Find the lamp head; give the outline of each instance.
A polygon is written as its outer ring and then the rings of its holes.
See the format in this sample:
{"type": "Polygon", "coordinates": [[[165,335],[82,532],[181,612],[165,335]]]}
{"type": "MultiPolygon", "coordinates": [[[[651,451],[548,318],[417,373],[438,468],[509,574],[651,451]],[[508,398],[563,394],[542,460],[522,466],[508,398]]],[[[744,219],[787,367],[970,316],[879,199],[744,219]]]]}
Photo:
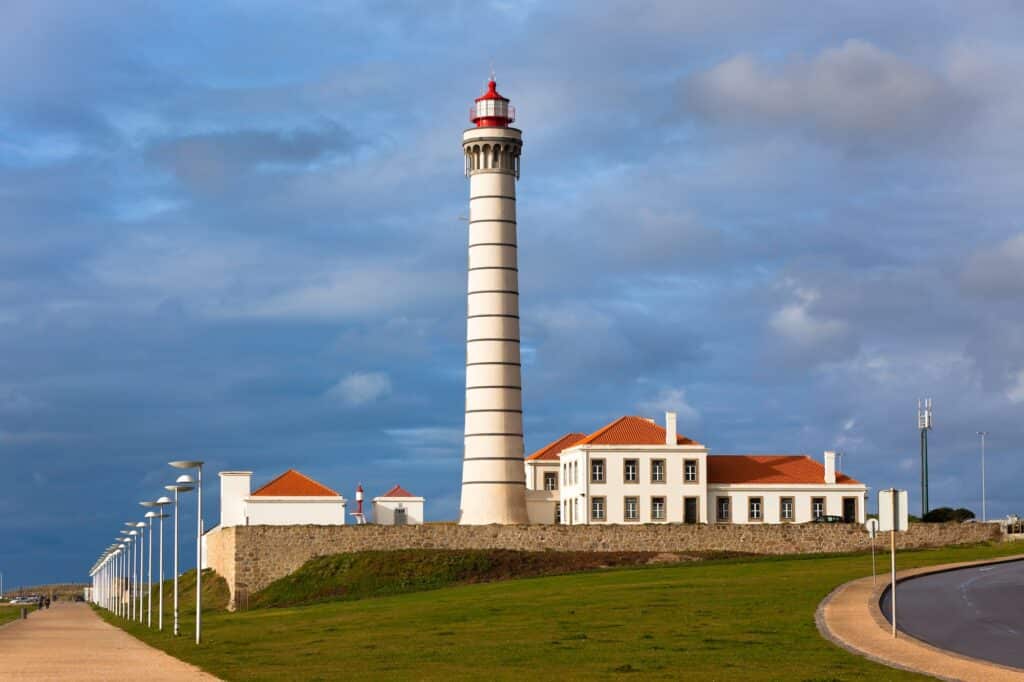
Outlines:
{"type": "Polygon", "coordinates": [[[159,516],[160,515],[153,511],[148,511],[144,516],[146,518],[155,518],[159,516]]]}
{"type": "Polygon", "coordinates": [[[157,506],[158,503],[154,501],[142,501],[138,503],[142,506],[148,508],[157,506]]]}
{"type": "Polygon", "coordinates": [[[176,483],[181,484],[195,484],[195,479],[191,475],[187,474],[182,474],[177,477],[176,483]]]}
{"type": "Polygon", "coordinates": [[[193,460],[177,460],[167,463],[172,467],[182,469],[198,468],[203,465],[203,461],[193,460]]]}
{"type": "Polygon", "coordinates": [[[173,502],[168,496],[162,496],[156,500],[156,505],[163,505],[170,504],[173,502]]]}

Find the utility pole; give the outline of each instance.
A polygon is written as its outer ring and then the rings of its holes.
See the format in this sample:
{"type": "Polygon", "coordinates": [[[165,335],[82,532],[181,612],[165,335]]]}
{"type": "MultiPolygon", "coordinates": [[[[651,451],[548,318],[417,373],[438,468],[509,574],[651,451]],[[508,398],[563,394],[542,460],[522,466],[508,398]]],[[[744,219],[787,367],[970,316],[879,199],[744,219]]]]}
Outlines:
{"type": "Polygon", "coordinates": [[[987,521],[986,508],[985,474],[985,448],[987,431],[979,431],[977,432],[981,437],[981,473],[982,495],[982,520],[983,522],[987,521]]]}
{"type": "Polygon", "coordinates": [[[918,427],[920,431],[921,467],[921,512],[922,520],[929,510],[928,453],[928,432],[932,427],[932,399],[918,400],[918,427]]]}

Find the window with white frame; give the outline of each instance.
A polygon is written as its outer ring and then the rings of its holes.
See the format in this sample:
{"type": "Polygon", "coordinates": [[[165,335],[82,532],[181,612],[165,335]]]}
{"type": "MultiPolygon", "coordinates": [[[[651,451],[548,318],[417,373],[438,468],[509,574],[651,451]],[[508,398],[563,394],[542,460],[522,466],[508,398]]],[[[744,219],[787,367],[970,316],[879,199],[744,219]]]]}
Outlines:
{"type": "Polygon", "coordinates": [[[812,518],[815,519],[819,518],[825,515],[825,498],[820,497],[812,498],[812,518]]]}
{"type": "Polygon", "coordinates": [[[694,483],[698,482],[698,460],[684,460],[684,482],[689,483],[694,483]]]}
{"type": "Polygon", "coordinates": [[[544,472],[544,490],[550,491],[558,489],[558,476],[557,472],[544,472]]]}
{"type": "Polygon", "coordinates": [[[666,461],[663,459],[655,459],[651,461],[651,483],[665,483],[665,477],[666,461]]]}
{"type": "Polygon", "coordinates": [[[639,521],[639,497],[624,497],[624,521],[639,521]]]}
{"type": "Polygon", "coordinates": [[[591,521],[604,521],[606,512],[605,497],[593,497],[591,500],[591,521]]]}
{"type": "Polygon", "coordinates": [[[750,497],[748,500],[748,521],[762,521],[762,511],[763,507],[762,498],[758,497],[750,497]]]}
{"type": "Polygon", "coordinates": [[[651,519],[654,521],[661,521],[666,519],[666,505],[664,497],[651,497],[651,519]]]}
{"type": "Polygon", "coordinates": [[[794,521],[794,498],[790,497],[783,497],[780,501],[780,517],[782,521],[794,521]]]}
{"type": "Polygon", "coordinates": [[[717,521],[722,522],[726,522],[730,521],[730,499],[727,497],[718,497],[716,501],[717,521]]]}
{"type": "Polygon", "coordinates": [[[605,459],[595,459],[591,461],[591,483],[605,483],[605,459]]]}
{"type": "Polygon", "coordinates": [[[628,483],[637,483],[639,476],[639,460],[635,459],[626,459],[624,462],[624,481],[628,483]]]}

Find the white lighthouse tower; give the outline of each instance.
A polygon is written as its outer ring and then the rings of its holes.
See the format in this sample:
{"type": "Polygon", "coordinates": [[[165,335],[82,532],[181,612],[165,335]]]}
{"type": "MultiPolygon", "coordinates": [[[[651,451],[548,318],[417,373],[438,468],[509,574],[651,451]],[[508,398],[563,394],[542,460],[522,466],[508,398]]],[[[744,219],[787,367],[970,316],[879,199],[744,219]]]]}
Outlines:
{"type": "Polygon", "coordinates": [[[510,126],[516,115],[508,100],[499,94],[492,77],[486,93],[476,99],[469,118],[476,125],[463,133],[465,172],[470,181],[465,439],[460,524],[527,524],[525,489],[517,256],[516,191],[522,142],[521,131],[510,126]]]}

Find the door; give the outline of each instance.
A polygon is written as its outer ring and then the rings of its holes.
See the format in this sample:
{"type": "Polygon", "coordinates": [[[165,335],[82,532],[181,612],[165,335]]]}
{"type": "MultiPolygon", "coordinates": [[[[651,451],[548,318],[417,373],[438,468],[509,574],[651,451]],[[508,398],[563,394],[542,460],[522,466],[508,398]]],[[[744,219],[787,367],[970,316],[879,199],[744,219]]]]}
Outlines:
{"type": "Polygon", "coordinates": [[[407,519],[406,509],[402,508],[397,508],[394,512],[394,525],[406,525],[407,519]]]}
{"type": "Polygon", "coordinates": [[[686,497],[684,500],[684,523],[689,524],[695,524],[699,522],[698,505],[698,498],[694,497],[686,497]]]}
{"type": "Polygon", "coordinates": [[[843,523],[857,523],[857,511],[856,498],[843,498],[843,523]]]}

